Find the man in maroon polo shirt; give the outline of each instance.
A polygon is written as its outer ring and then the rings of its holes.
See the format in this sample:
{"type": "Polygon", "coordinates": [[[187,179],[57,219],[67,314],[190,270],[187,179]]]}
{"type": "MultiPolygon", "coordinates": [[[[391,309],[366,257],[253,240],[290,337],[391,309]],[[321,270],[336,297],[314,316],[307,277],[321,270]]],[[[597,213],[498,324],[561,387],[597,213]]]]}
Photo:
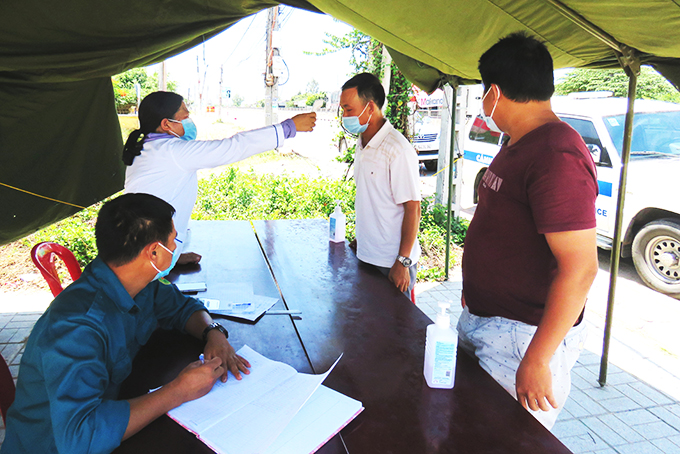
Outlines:
{"type": "Polygon", "coordinates": [[[505,132],[511,138],[501,149],[485,174],[479,188],[479,203],[467,234],[463,259],[463,304],[465,308],[458,325],[461,346],[474,353],[488,372],[546,427],[551,428],[566,400],[570,389],[570,371],[577,359],[585,339],[585,329],[582,317],[587,294],[597,272],[595,201],[598,191],[595,165],[580,135],[554,114],[549,101],[554,91],[552,58],[544,44],[522,32],[504,37],[481,56],[479,68],[484,86],[483,111],[489,128],[505,132]]]}

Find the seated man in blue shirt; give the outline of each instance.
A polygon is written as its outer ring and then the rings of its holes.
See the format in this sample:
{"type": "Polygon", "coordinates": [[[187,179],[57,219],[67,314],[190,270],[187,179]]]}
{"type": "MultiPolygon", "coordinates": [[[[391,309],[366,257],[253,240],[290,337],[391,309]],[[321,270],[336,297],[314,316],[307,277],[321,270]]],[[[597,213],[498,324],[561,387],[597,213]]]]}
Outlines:
{"type": "Polygon", "coordinates": [[[235,353],[220,325],[215,325],[203,306],[195,299],[184,296],[172,285],[156,278],[173,266],[176,234],[172,219],[175,210],[166,202],[149,194],[126,194],[104,204],[99,214],[95,230],[99,255],[84,271],[81,277],[59,294],[36,324],[28,340],[21,362],[15,401],[9,410],[2,453],[107,453],[161,415],[185,402],[205,395],[220,376],[226,382],[228,369],[240,380],[242,373],[248,374],[249,363],[235,353]],[[154,392],[129,400],[116,400],[121,382],[129,375],[133,359],[158,325],[165,329],[179,329],[206,341],[204,365],[199,360],[187,366],[176,379],[154,392]]]}

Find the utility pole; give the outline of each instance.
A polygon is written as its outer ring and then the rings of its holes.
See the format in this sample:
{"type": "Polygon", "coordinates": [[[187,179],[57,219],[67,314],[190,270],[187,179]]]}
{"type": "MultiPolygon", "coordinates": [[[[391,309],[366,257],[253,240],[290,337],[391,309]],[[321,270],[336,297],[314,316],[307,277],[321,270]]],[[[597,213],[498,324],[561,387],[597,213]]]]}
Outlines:
{"type": "Polygon", "coordinates": [[[198,96],[198,104],[199,112],[202,112],[202,87],[201,82],[200,67],[199,58],[200,57],[196,56],[197,64],[196,69],[197,67],[197,89],[196,93],[198,96]]]}
{"type": "Polygon", "coordinates": [[[273,7],[268,9],[268,16],[266,28],[266,54],[264,79],[265,85],[265,125],[271,125],[277,123],[277,116],[274,110],[274,102],[278,102],[278,80],[273,71],[273,62],[274,56],[278,56],[278,49],[273,46],[273,32],[278,29],[277,18],[278,20],[278,7],[273,7]]]}
{"type": "Polygon", "coordinates": [[[161,68],[159,80],[159,90],[162,91],[167,91],[167,75],[166,62],[164,61],[162,62],[161,63],[161,68]]]}
{"type": "Polygon", "coordinates": [[[220,67],[220,71],[219,90],[219,96],[218,115],[218,119],[221,120],[222,118],[222,101],[223,103],[222,97],[223,87],[222,89],[223,79],[223,63],[220,67]]]}

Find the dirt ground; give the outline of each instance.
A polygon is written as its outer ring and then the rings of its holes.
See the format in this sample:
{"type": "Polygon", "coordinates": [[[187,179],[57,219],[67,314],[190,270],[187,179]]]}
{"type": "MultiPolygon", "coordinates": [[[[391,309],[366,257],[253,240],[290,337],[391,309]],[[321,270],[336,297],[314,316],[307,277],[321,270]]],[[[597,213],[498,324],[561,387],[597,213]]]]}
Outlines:
{"type": "Polygon", "coordinates": [[[24,246],[21,241],[0,246],[0,292],[30,291],[37,290],[42,290],[49,291],[49,287],[38,271],[30,257],[31,246],[24,246]]]}

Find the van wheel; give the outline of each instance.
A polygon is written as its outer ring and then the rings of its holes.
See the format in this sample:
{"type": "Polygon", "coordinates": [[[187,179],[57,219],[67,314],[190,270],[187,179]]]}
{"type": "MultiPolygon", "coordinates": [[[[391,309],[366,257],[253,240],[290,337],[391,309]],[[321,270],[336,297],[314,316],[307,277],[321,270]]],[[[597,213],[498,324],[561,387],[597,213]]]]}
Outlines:
{"type": "Polygon", "coordinates": [[[680,225],[677,220],[667,219],[661,219],[647,224],[638,232],[634,239],[632,247],[632,254],[635,267],[642,280],[650,287],[662,293],[671,295],[680,296],[680,225]]]}

